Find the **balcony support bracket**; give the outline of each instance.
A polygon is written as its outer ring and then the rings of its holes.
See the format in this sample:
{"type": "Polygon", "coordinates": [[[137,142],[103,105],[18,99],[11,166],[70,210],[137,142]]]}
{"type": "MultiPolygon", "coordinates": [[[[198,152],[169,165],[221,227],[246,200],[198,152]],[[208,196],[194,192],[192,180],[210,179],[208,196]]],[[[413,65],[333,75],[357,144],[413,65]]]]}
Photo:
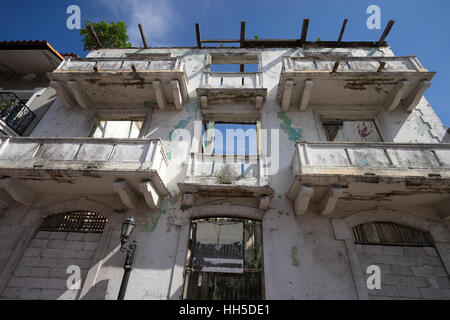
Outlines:
{"type": "Polygon", "coordinates": [[[304,214],[307,210],[314,191],[312,187],[302,186],[301,186],[300,190],[297,196],[295,201],[294,208],[296,216],[299,216],[304,214]]]}
{"type": "Polygon", "coordinates": [[[179,82],[178,80],[172,80],[171,83],[173,97],[176,110],[181,110],[183,106],[182,103],[183,100],[182,99],[180,87],[179,82]]]}
{"type": "Polygon", "coordinates": [[[81,108],[86,109],[88,109],[91,104],[91,103],[88,98],[88,97],[85,96],[80,89],[79,84],[75,81],[67,81],[67,85],[72,91],[75,99],[81,107],[81,108]]]}
{"type": "Polygon", "coordinates": [[[386,109],[387,111],[391,111],[395,110],[398,106],[405,93],[406,87],[408,86],[409,82],[409,81],[405,80],[401,81],[397,84],[392,92],[389,96],[386,103],[386,109]]]}
{"type": "Polygon", "coordinates": [[[60,81],[52,80],[54,81],[50,81],[50,86],[56,90],[60,99],[67,108],[69,108],[74,109],[76,104],[72,97],[69,95],[66,89],[61,83],[60,81]]]}
{"type": "Polygon", "coordinates": [[[140,182],[139,187],[140,190],[143,195],[146,202],[149,208],[153,210],[158,208],[159,207],[160,197],[155,188],[152,182],[148,180],[143,180],[145,181],[140,182]]]}
{"type": "Polygon", "coordinates": [[[123,204],[128,208],[132,209],[133,208],[137,208],[139,199],[137,194],[133,191],[125,180],[121,179],[118,179],[113,182],[113,188],[119,195],[123,204]]]}
{"type": "Polygon", "coordinates": [[[186,207],[191,207],[194,203],[194,194],[190,193],[185,193],[183,196],[182,205],[186,207]]]}
{"type": "Polygon", "coordinates": [[[19,181],[10,177],[0,179],[0,187],[4,188],[8,193],[11,197],[11,198],[20,203],[24,205],[28,206],[32,205],[35,201],[37,197],[34,191],[23,184],[19,181]]]}
{"type": "Polygon", "coordinates": [[[256,96],[256,109],[260,109],[262,107],[264,98],[261,96],[256,96]]]}
{"type": "Polygon", "coordinates": [[[305,111],[309,103],[313,86],[313,81],[311,80],[306,80],[300,100],[299,111],[305,111]]]}
{"type": "Polygon", "coordinates": [[[288,80],[285,82],[284,95],[283,93],[282,106],[281,104],[282,111],[286,111],[288,110],[291,103],[292,96],[294,84],[294,81],[292,80],[288,80]]]}
{"type": "Polygon", "coordinates": [[[410,112],[416,107],[423,95],[426,89],[430,88],[431,82],[428,80],[421,80],[414,91],[416,93],[412,95],[409,100],[407,100],[405,104],[406,106],[406,110],[410,112]]]}
{"type": "Polygon", "coordinates": [[[269,209],[270,205],[270,197],[268,196],[261,196],[259,202],[259,209],[264,210],[265,210],[269,209]]]}
{"type": "Polygon", "coordinates": [[[160,110],[165,110],[167,105],[164,93],[163,93],[161,85],[161,81],[157,80],[156,80],[154,81],[153,82],[153,86],[157,102],[158,106],[160,110]]]}
{"type": "Polygon", "coordinates": [[[330,188],[327,193],[321,200],[319,204],[320,212],[321,216],[326,216],[332,214],[336,206],[337,202],[339,198],[343,193],[343,189],[341,188],[330,188]]]}
{"type": "Polygon", "coordinates": [[[207,96],[201,96],[200,99],[201,108],[207,109],[206,108],[208,107],[207,96]]]}

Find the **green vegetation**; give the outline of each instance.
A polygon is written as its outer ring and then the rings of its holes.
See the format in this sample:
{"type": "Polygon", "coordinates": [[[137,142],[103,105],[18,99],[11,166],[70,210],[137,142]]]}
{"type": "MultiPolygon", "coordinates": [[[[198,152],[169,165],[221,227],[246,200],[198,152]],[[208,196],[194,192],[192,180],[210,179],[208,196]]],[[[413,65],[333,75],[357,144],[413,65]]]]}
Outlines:
{"type": "Polygon", "coordinates": [[[89,51],[97,47],[95,40],[91,36],[87,27],[90,23],[94,29],[101,43],[103,48],[126,48],[131,47],[131,43],[129,41],[129,37],[127,34],[127,30],[128,26],[122,21],[108,23],[104,21],[98,22],[91,22],[86,20],[86,27],[80,30],[80,35],[83,36],[82,41],[84,45],[84,50],[89,51]]]}

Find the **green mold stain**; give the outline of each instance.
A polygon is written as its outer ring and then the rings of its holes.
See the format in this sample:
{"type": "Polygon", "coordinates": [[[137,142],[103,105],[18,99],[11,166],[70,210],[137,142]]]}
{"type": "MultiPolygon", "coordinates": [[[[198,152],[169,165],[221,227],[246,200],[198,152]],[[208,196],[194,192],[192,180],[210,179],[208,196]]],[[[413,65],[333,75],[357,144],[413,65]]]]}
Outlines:
{"type": "Polygon", "coordinates": [[[143,107],[144,106],[145,108],[149,108],[152,107],[153,103],[152,103],[149,101],[144,101],[143,107]]]}
{"type": "MultiPolygon", "coordinates": [[[[172,141],[174,131],[178,129],[182,129],[186,128],[190,121],[194,119],[195,119],[199,106],[198,101],[195,99],[191,99],[187,104],[185,108],[188,113],[188,117],[185,119],[180,120],[169,133],[169,140],[172,141]]],[[[167,156],[168,160],[171,160],[173,156],[177,155],[179,150],[178,149],[176,145],[173,149],[168,152],[167,151],[167,156]]]]}
{"type": "Polygon", "coordinates": [[[288,134],[289,141],[290,140],[295,141],[301,140],[303,138],[302,133],[302,129],[300,128],[294,128],[293,129],[291,120],[288,118],[285,112],[278,112],[277,114],[279,119],[283,121],[280,125],[281,129],[285,130],[288,134]]]}
{"type": "Polygon", "coordinates": [[[168,209],[168,202],[166,198],[165,200],[163,200],[157,214],[154,215],[150,218],[146,220],[143,226],[143,230],[147,232],[153,232],[158,224],[160,218],[162,214],[166,213],[168,209]]]}
{"type": "Polygon", "coordinates": [[[421,118],[416,115],[415,116],[415,120],[416,124],[420,131],[425,132],[429,130],[430,129],[429,125],[422,120],[422,118],[421,118]]]}

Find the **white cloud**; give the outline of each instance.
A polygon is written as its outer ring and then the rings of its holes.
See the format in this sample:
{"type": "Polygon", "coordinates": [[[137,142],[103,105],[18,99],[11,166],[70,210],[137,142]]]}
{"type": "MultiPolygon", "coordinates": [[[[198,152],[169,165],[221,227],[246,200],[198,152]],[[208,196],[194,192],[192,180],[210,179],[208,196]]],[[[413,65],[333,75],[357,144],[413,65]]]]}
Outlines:
{"type": "Polygon", "coordinates": [[[165,0],[103,0],[102,3],[106,9],[112,12],[115,16],[117,20],[123,20],[128,26],[128,35],[133,46],[139,46],[142,42],[138,26],[139,22],[142,24],[148,45],[157,46],[162,46],[167,44],[165,37],[174,29],[177,18],[175,12],[170,5],[169,1],[165,0]]]}

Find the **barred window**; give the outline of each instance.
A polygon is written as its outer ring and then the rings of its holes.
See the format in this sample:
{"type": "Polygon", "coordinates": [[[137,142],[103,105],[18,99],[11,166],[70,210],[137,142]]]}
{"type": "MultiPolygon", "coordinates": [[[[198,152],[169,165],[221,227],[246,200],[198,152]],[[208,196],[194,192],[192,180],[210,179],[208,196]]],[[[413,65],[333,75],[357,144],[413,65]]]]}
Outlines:
{"type": "Polygon", "coordinates": [[[370,222],[362,224],[353,227],[353,232],[356,244],[362,244],[393,245],[416,246],[433,246],[433,242],[431,236],[428,232],[421,231],[408,226],[390,222],[370,222]]]}
{"type": "Polygon", "coordinates": [[[263,275],[263,259],[261,222],[247,219],[229,218],[209,218],[192,220],[191,225],[187,257],[185,278],[183,294],[183,299],[194,300],[248,300],[264,298],[263,275]]]}
{"type": "Polygon", "coordinates": [[[39,228],[40,231],[63,232],[98,233],[102,233],[106,224],[108,220],[107,218],[99,214],[93,212],[87,211],[71,211],[67,212],[59,213],[47,216],[44,220],[39,228]]]}

